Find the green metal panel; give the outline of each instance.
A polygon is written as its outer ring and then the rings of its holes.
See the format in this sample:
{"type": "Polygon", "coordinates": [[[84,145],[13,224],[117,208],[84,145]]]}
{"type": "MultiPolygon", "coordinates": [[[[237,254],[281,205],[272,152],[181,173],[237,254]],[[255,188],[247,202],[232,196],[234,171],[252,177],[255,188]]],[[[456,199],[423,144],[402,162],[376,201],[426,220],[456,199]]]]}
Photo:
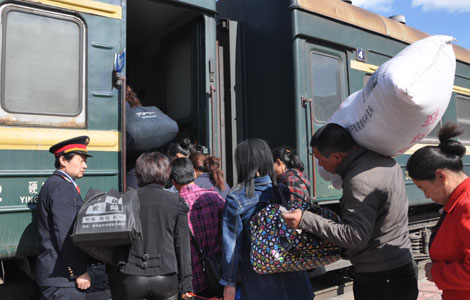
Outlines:
{"type": "MultiPolygon", "coordinates": [[[[28,256],[33,255],[37,252],[36,234],[34,223],[34,212],[36,207],[37,197],[41,187],[54,170],[54,156],[47,151],[21,150],[0,150],[0,258],[6,258],[14,256],[28,256]]],[[[86,73],[87,79],[87,128],[94,130],[107,130],[115,132],[119,130],[120,115],[118,91],[112,87],[112,77],[114,53],[121,51],[125,42],[122,35],[123,20],[109,18],[81,13],[77,13],[84,21],[86,25],[87,37],[86,51],[87,61],[86,73]]],[[[77,180],[84,197],[90,186],[106,191],[111,188],[119,189],[120,178],[119,168],[120,152],[92,151],[84,178],[77,180]]],[[[121,1],[117,0],[100,1],[120,6],[121,1]]],[[[59,9],[53,9],[66,13],[70,11],[59,9]]],[[[45,9],[51,9],[47,6],[37,5],[45,9]]],[[[48,134],[45,129],[42,134],[48,134]]]]}
{"type": "MultiPolygon", "coordinates": [[[[309,82],[304,79],[309,77],[307,65],[309,64],[308,52],[305,48],[308,43],[319,45],[332,49],[342,49],[347,57],[345,63],[348,68],[344,79],[348,85],[349,95],[363,88],[365,72],[351,68],[349,62],[356,59],[356,48],[363,48],[366,52],[366,63],[379,66],[407,46],[402,42],[384,37],[375,33],[303,11],[293,9],[292,13],[293,17],[294,53],[294,62],[296,95],[297,99],[301,97],[311,98],[309,82]]],[[[308,139],[304,136],[310,136],[309,128],[305,126],[306,108],[296,107],[296,118],[297,146],[302,159],[311,163],[311,151],[308,147],[308,139]]],[[[333,189],[328,183],[323,181],[316,172],[315,177],[315,186],[318,200],[330,200],[340,196],[341,192],[333,189]]],[[[411,206],[433,203],[428,199],[424,199],[424,195],[408,179],[406,183],[411,206]]],[[[468,65],[458,62],[456,73],[455,85],[468,88],[470,84],[470,79],[468,75],[468,65]]],[[[450,102],[448,109],[443,117],[443,122],[456,119],[455,108],[455,93],[450,102]]],[[[404,167],[409,155],[403,155],[396,159],[404,167]]]]}
{"type": "MultiPolygon", "coordinates": [[[[37,248],[36,243],[34,224],[32,222],[36,207],[37,197],[42,186],[47,179],[54,171],[54,156],[46,151],[5,151],[1,151],[0,172],[0,258],[11,257],[12,254],[19,256],[34,255],[37,248]]],[[[117,162],[119,157],[119,152],[89,152],[94,156],[88,159],[88,166],[84,178],[76,180],[82,191],[83,198],[90,187],[106,191],[111,188],[118,189],[119,175],[117,162]]]]}
{"type": "Polygon", "coordinates": [[[113,70],[114,54],[123,50],[122,44],[121,20],[83,14],[83,18],[86,22],[88,37],[87,41],[88,73],[88,85],[87,89],[88,101],[88,129],[111,130],[117,130],[119,127],[119,93],[112,85],[112,74],[113,70]]]}

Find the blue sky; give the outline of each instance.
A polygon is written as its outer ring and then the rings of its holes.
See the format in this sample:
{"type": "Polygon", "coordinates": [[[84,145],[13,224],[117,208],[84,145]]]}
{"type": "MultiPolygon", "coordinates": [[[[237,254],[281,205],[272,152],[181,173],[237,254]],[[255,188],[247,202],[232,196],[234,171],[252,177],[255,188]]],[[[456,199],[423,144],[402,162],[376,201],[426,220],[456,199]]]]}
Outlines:
{"type": "Polygon", "coordinates": [[[470,48],[470,0],[352,0],[354,5],[364,8],[387,17],[399,14],[405,15],[407,25],[428,33],[433,35],[438,34],[450,35],[457,39],[457,44],[468,49],[470,48]]]}

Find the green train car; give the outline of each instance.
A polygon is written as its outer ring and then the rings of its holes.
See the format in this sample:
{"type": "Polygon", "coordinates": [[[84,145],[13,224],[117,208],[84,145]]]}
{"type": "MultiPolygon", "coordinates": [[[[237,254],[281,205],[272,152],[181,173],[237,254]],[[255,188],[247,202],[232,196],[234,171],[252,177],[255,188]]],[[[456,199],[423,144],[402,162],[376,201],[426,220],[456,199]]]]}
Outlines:
{"type": "MultiPolygon", "coordinates": [[[[133,87],[143,104],[157,106],[177,122],[180,129],[178,137],[187,136],[221,159],[227,180],[231,184],[235,183],[236,175],[232,160],[235,147],[241,140],[252,137],[264,138],[272,146],[289,145],[297,148],[312,181],[312,193],[322,205],[336,206],[342,193],[319,177],[308,143],[313,132],[323,124],[348,95],[362,88],[376,68],[409,44],[428,35],[422,32],[339,0],[128,0],[0,0],[0,232],[0,299],[7,294],[27,298],[26,282],[32,284],[37,243],[34,225],[34,213],[39,189],[53,170],[53,158],[47,150],[52,144],[67,138],[83,134],[91,137],[89,148],[92,155],[84,178],[78,182],[83,192],[90,188],[124,190],[126,169],[125,92],[127,84],[133,87]]],[[[454,92],[444,120],[455,120],[469,130],[461,139],[470,144],[470,52],[455,45],[457,64],[454,92]]],[[[436,207],[408,181],[410,204],[410,233],[416,258],[425,258],[429,228],[436,222],[436,207]]],[[[424,143],[436,143],[434,131],[424,143]]],[[[408,155],[396,158],[403,167],[408,155]]],[[[465,158],[467,171],[470,160],[465,158]]]]}
{"type": "MultiPolygon", "coordinates": [[[[230,71],[235,74],[229,83],[233,92],[225,96],[235,98],[240,113],[236,117],[243,122],[238,125],[238,137],[263,137],[272,147],[287,145],[295,147],[306,166],[306,171],[313,182],[311,193],[320,204],[336,207],[343,191],[334,189],[330,182],[325,181],[319,176],[309,144],[310,138],[316,129],[324,125],[343,100],[349,95],[363,88],[371,75],[378,67],[411,43],[430,35],[399,22],[352,5],[350,1],[332,0],[290,0],[280,1],[258,0],[218,0],[217,9],[223,18],[221,31],[227,36],[224,40],[227,48],[234,53],[230,71]]],[[[410,179],[406,178],[409,201],[410,235],[413,246],[413,253],[416,259],[427,258],[430,229],[437,221],[437,208],[430,199],[425,199],[423,193],[416,188],[410,179]]],[[[457,63],[454,87],[450,104],[442,120],[453,120],[468,130],[460,139],[470,146],[470,51],[454,44],[457,63]]],[[[437,144],[438,126],[427,138],[396,159],[404,170],[409,155],[425,144],[437,144]]],[[[470,156],[464,159],[466,171],[470,171],[470,156]]]]}
{"type": "Polygon", "coordinates": [[[26,299],[32,292],[30,278],[34,279],[34,264],[37,251],[37,240],[34,218],[37,198],[41,187],[54,169],[54,159],[47,149],[56,142],[78,135],[90,135],[89,151],[91,155],[85,177],[78,182],[84,195],[90,186],[105,190],[112,188],[124,191],[126,167],[125,114],[125,91],[128,83],[138,92],[143,104],[157,106],[178,122],[180,133],[216,152],[219,146],[220,134],[213,121],[218,119],[216,53],[216,0],[145,1],[105,0],[32,0],[28,1],[0,1],[1,44],[0,157],[0,299],[26,299]]]}

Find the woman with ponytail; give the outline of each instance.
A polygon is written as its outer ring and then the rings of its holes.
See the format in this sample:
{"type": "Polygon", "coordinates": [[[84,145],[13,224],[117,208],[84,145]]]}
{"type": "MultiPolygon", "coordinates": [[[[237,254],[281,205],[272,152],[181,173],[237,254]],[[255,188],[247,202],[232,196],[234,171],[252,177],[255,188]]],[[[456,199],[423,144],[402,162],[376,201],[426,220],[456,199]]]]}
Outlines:
{"type": "Polygon", "coordinates": [[[430,281],[434,281],[438,288],[443,290],[443,300],[470,299],[470,178],[464,173],[462,159],[466,151],[465,145],[452,138],[459,136],[463,131],[457,124],[446,123],[439,132],[440,145],[436,146],[426,146],[416,151],[409,159],[407,165],[408,174],[419,189],[424,192],[425,197],[430,198],[437,203],[443,205],[441,218],[432,232],[430,240],[430,256],[432,262],[425,265],[426,276],[430,281]]]}
{"type": "Polygon", "coordinates": [[[220,159],[216,158],[215,156],[202,154],[202,153],[197,152],[190,155],[189,158],[193,164],[195,171],[195,179],[194,183],[200,187],[206,189],[213,189],[225,200],[230,188],[224,179],[224,175],[220,165],[220,159]]]}
{"type": "Polygon", "coordinates": [[[289,189],[290,193],[290,200],[292,203],[296,203],[298,208],[309,203],[309,192],[310,182],[306,176],[302,173],[304,169],[304,164],[294,150],[293,150],[288,147],[285,146],[276,148],[272,151],[274,162],[274,169],[278,183],[286,185],[289,189]]]}

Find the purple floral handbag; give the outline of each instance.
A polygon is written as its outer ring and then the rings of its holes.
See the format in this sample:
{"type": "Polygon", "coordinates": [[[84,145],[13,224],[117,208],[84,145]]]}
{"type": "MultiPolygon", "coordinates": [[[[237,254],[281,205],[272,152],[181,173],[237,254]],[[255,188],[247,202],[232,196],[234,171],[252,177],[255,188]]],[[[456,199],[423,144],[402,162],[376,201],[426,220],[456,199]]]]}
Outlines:
{"type": "MultiPolygon", "coordinates": [[[[281,216],[280,204],[270,204],[253,216],[250,221],[251,239],[251,245],[250,258],[253,268],[257,273],[264,274],[284,272],[301,271],[312,269],[332,263],[340,259],[340,247],[334,245],[306,233],[300,233],[295,230],[288,227],[281,216]]],[[[309,211],[339,223],[341,223],[339,216],[330,209],[314,204],[307,207],[309,211]]],[[[289,207],[281,191],[281,198],[283,203],[289,207]]]]}

